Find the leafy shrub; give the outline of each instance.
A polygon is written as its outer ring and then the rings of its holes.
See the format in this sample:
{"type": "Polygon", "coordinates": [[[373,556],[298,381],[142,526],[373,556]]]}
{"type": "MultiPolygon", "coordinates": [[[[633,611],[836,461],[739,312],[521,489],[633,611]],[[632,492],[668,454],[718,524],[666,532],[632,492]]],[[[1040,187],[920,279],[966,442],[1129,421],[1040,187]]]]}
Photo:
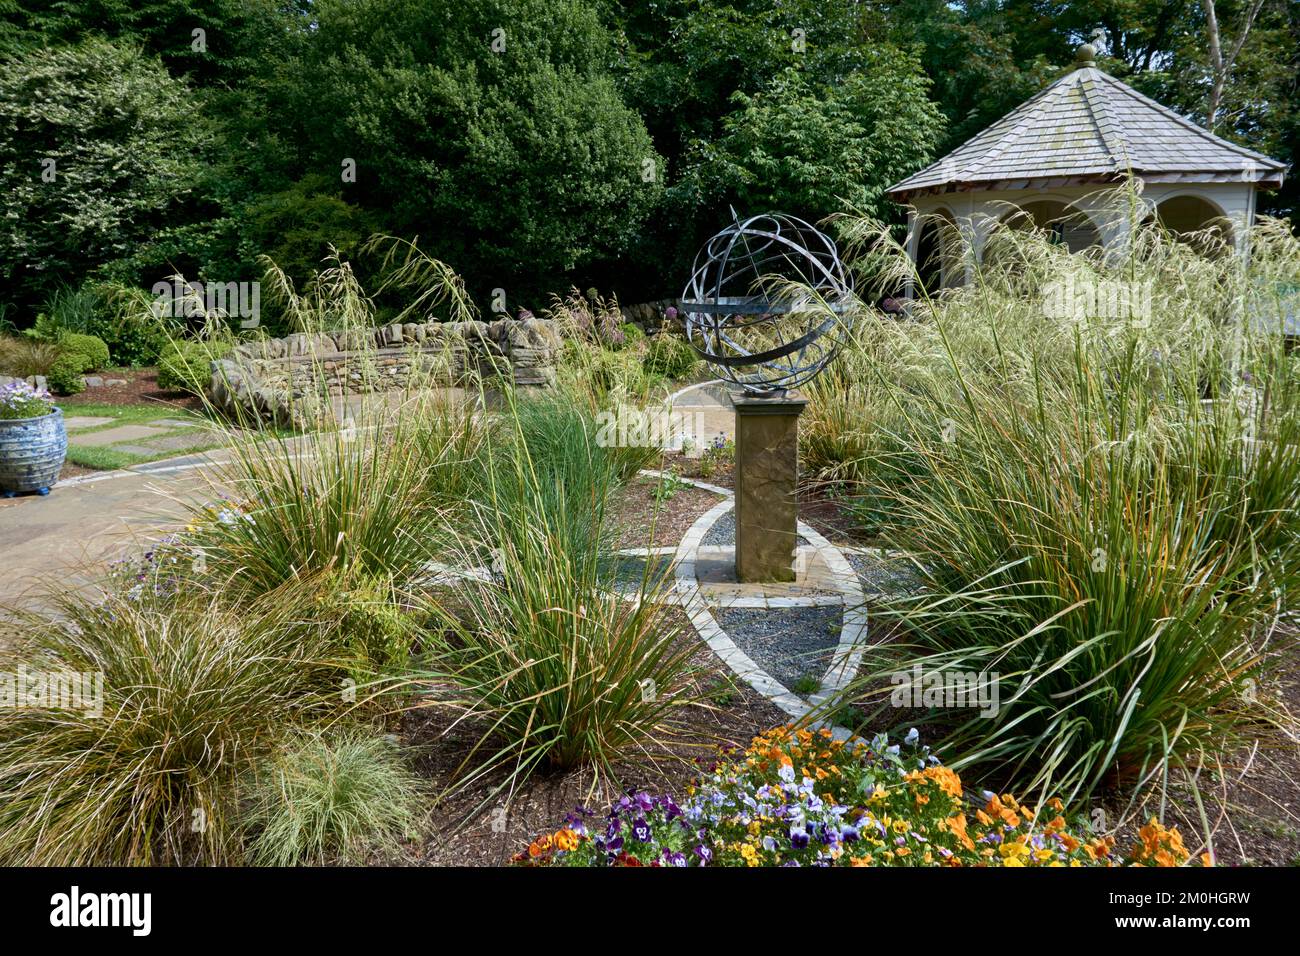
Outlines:
{"type": "Polygon", "coordinates": [[[1062,817],[1063,803],[1053,798],[1036,810],[1019,804],[1013,796],[988,794],[982,805],[967,801],[959,776],[915,743],[915,731],[899,746],[881,735],[871,740],[835,741],[829,732],[778,728],[756,738],[743,756],[725,760],[692,787],[688,798],[680,807],[672,798],[632,792],[614,805],[603,822],[590,821],[591,813],[580,808],[559,831],[541,836],[514,859],[529,865],[588,866],[1072,866],[1181,866],[1189,858],[1178,829],[1167,829],[1153,819],[1143,829],[1127,857],[1117,856],[1113,836],[1091,836],[1062,817]]]}
{"type": "Polygon", "coordinates": [[[86,357],[80,353],[63,353],[58,355],[47,371],[47,382],[53,391],[62,395],[76,395],[85,389],[84,374],[86,357]]]}
{"type": "Polygon", "coordinates": [[[235,786],[290,725],[313,718],[321,704],[324,652],[312,636],[273,602],[233,611],[188,586],[178,599],[163,596],[165,580],[126,596],[111,593],[101,604],[78,596],[51,598],[49,614],[11,613],[0,625],[0,670],[88,675],[93,687],[83,700],[39,704],[8,712],[0,727],[0,861],[7,865],[125,865],[231,863],[241,859],[235,786]]]}
{"type": "Polygon", "coordinates": [[[109,350],[103,340],[94,335],[70,332],[62,335],[57,342],[60,353],[81,355],[83,362],[83,371],[95,371],[107,367],[109,363],[109,350]]]}
{"type": "Polygon", "coordinates": [[[330,733],[309,732],[293,735],[255,767],[245,785],[246,808],[242,812],[242,824],[247,834],[249,861],[266,866],[319,865],[331,862],[361,863],[371,852],[391,849],[397,840],[415,831],[422,792],[419,780],[405,767],[395,744],[365,728],[348,728],[330,733]]]}
{"type": "Polygon", "coordinates": [[[618,325],[610,346],[619,349],[638,349],[644,342],[646,337],[644,332],[639,325],[631,322],[625,322],[618,325]]]}
{"type": "Polygon", "coordinates": [[[106,343],[115,364],[136,368],[154,364],[162,348],[182,332],[177,324],[155,314],[155,301],[145,290],[118,282],[105,281],[86,284],[97,303],[86,330],[100,337],[106,343]]]}
{"type": "Polygon", "coordinates": [[[200,396],[205,394],[211,376],[210,369],[212,361],[222,358],[230,350],[230,343],[223,341],[178,339],[169,341],[160,352],[158,359],[158,383],[161,388],[183,390],[200,396]]]}
{"type": "Polygon", "coordinates": [[[99,298],[89,283],[79,288],[65,286],[59,288],[46,300],[44,310],[39,313],[29,334],[46,341],[56,342],[69,334],[94,334],[97,310],[100,304],[99,298]]]}
{"type": "Polygon", "coordinates": [[[160,349],[169,339],[182,331],[177,323],[161,318],[154,313],[154,301],[144,290],[118,282],[89,280],[78,288],[61,287],[51,296],[27,335],[43,342],[58,343],[70,334],[97,336],[105,345],[111,358],[98,363],[96,367],[104,367],[112,361],[119,365],[137,367],[155,362],[160,349]]]}
{"type": "Polygon", "coordinates": [[[645,367],[650,374],[661,376],[672,381],[687,380],[700,362],[699,355],[689,343],[680,337],[667,333],[661,333],[651,338],[644,361],[645,367]]]}
{"type": "Polygon", "coordinates": [[[301,605],[316,620],[332,623],[340,645],[337,653],[349,663],[351,673],[359,683],[374,679],[376,673],[401,671],[409,665],[411,652],[419,633],[418,623],[412,612],[413,598],[396,592],[391,583],[357,574],[350,575],[326,572],[318,582],[303,581],[298,593],[302,599],[301,605]]]}

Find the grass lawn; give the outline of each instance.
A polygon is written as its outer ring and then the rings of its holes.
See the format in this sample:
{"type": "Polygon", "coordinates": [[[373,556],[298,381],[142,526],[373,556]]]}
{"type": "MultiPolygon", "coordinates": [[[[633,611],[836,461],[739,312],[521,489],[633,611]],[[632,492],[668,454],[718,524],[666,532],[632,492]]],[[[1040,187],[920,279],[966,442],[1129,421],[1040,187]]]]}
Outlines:
{"type": "Polygon", "coordinates": [[[87,417],[106,418],[112,420],[91,427],[70,429],[66,462],[85,468],[97,470],[112,470],[211,449],[223,443],[223,433],[212,428],[209,418],[186,410],[154,404],[146,405],[125,405],[86,403],[62,404],[65,417],[87,417]],[[158,434],[150,436],[148,440],[191,434],[194,441],[177,447],[162,448],[148,454],[120,449],[119,444],[140,448],[139,442],[130,440],[106,445],[80,445],[77,439],[126,425],[152,425],[160,429],[158,434]],[[179,425],[171,423],[193,421],[193,425],[179,425]]]}

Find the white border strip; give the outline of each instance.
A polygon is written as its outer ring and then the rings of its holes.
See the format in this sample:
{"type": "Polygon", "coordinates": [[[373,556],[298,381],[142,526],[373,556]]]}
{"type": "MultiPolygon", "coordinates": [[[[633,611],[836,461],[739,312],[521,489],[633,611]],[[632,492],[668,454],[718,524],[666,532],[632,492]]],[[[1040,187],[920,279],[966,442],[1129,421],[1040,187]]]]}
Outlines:
{"type": "MultiPolygon", "coordinates": [[[[685,484],[723,495],[725,499],[697,519],[686,532],[678,546],[675,581],[678,599],[702,639],[734,673],[792,717],[802,719],[830,696],[842,690],[853,678],[859,668],[868,625],[864,594],[856,573],[841,551],[814,529],[799,521],[796,529],[826,561],[840,593],[832,597],[832,603],[844,605],[843,622],[835,654],[818,691],[806,701],[795,694],[745,654],[725,632],[712,614],[699,585],[695,567],[703,539],[720,518],[735,508],[734,496],[731,490],[677,476],[685,484]]],[[[754,601],[750,606],[771,608],[773,600],[799,601],[798,599],[736,598],[727,607],[745,607],[740,601],[754,601]]],[[[646,469],[641,474],[662,478],[664,472],[646,469]]],[[[835,727],[836,736],[848,736],[847,729],[835,727]]],[[[806,606],[806,600],[789,606],[806,606]]]]}

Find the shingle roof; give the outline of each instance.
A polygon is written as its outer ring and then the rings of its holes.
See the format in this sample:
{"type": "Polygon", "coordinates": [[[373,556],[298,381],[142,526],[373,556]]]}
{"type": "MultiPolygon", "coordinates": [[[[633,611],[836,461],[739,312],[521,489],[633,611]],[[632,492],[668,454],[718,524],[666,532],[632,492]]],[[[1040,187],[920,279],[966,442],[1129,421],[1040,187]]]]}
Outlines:
{"type": "Polygon", "coordinates": [[[1287,168],[1286,164],[1216,136],[1095,67],[1089,59],[946,156],[888,189],[887,193],[900,202],[917,193],[976,188],[1013,188],[1028,185],[1110,181],[1130,170],[1148,181],[1252,181],[1265,186],[1280,186],[1287,168]]]}

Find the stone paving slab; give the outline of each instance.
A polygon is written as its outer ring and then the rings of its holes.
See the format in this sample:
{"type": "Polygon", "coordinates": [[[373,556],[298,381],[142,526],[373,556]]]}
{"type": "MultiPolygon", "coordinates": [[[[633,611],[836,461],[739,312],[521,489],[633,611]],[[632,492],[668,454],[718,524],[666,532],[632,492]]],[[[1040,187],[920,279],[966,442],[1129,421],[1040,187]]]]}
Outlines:
{"type": "Polygon", "coordinates": [[[116,419],[110,417],[88,416],[65,416],[64,421],[66,429],[71,430],[94,427],[110,423],[116,419]]]}
{"type": "Polygon", "coordinates": [[[178,435],[172,435],[135,444],[117,444],[114,450],[143,455],[156,455],[161,452],[178,451],[190,448],[203,442],[202,435],[191,433],[183,433],[178,435]]]}
{"type": "MultiPolygon", "coordinates": [[[[789,584],[742,585],[734,581],[734,546],[703,543],[715,526],[734,510],[734,500],[728,490],[718,489],[726,498],[692,524],[678,545],[674,599],[683,609],[702,640],[740,678],[796,720],[806,718],[821,703],[842,690],[857,672],[867,637],[868,617],[861,581],[844,553],[817,531],[800,521],[796,531],[807,544],[797,548],[795,594],[789,584]],[[817,690],[805,699],[786,686],[814,673],[797,673],[782,663],[810,656],[814,671],[825,667],[817,690]],[[748,632],[734,640],[720,621],[748,632]]],[[[829,727],[839,740],[851,735],[845,727],[829,727]]],[[[721,531],[709,540],[726,536],[721,531]]],[[[686,478],[687,485],[701,485],[686,478]]]]}
{"type": "Polygon", "coordinates": [[[134,442],[167,434],[167,429],[141,425],[123,425],[117,427],[87,434],[70,436],[69,443],[84,447],[100,447],[125,442],[134,442]]]}
{"type": "MultiPolygon", "coordinates": [[[[202,468],[191,468],[158,478],[142,470],[99,473],[83,480],[57,483],[48,497],[22,497],[0,501],[0,602],[38,600],[44,588],[54,587],[65,593],[87,585],[101,574],[106,561],[140,553],[149,539],[184,519],[183,501],[203,502],[215,499],[220,489],[211,487],[202,468]]],[[[158,466],[176,465],[176,459],[158,466]]]]}
{"type": "Polygon", "coordinates": [[[163,426],[170,428],[190,428],[198,426],[202,423],[194,419],[161,418],[153,420],[149,423],[150,425],[163,426]]]}

